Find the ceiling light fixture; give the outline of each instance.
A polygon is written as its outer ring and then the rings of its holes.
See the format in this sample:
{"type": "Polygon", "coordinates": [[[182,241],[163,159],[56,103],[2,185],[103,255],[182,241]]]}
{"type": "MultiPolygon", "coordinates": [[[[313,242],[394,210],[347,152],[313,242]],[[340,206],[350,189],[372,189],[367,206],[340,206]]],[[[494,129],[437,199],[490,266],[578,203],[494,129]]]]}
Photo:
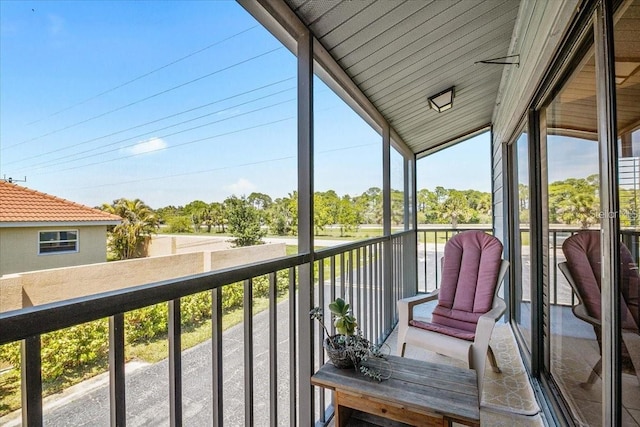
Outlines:
{"type": "Polygon", "coordinates": [[[428,98],[428,101],[431,108],[439,112],[442,112],[452,108],[454,96],[455,96],[455,87],[453,86],[435,95],[428,98]]]}

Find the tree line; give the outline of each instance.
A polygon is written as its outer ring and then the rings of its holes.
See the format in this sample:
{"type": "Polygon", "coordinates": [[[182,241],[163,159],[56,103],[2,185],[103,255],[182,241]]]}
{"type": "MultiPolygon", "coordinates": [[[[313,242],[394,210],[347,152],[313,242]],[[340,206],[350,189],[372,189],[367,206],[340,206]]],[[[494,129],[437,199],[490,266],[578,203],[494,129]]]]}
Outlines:
{"type": "MultiPolygon", "coordinates": [[[[595,174],[584,178],[569,178],[564,180],[552,182],[548,187],[548,202],[549,224],[555,224],[576,225],[582,228],[587,228],[600,222],[602,218],[599,195],[599,176],[595,174]]],[[[622,226],[638,226],[638,206],[639,200],[637,190],[621,185],[618,189],[620,207],[619,218],[622,226]]],[[[518,193],[519,202],[518,206],[520,223],[529,223],[529,189],[527,185],[519,184],[518,193]]]]}
{"type": "MultiPolygon", "coordinates": [[[[232,235],[235,246],[247,246],[259,244],[267,233],[284,236],[297,234],[298,202],[298,192],[294,191],[286,196],[274,199],[267,194],[256,192],[240,197],[233,195],[220,202],[207,203],[201,200],[195,200],[183,206],[169,206],[153,209],[140,200],[117,199],[110,204],[103,204],[101,209],[120,216],[124,222],[109,229],[109,248],[118,260],[137,257],[140,245],[146,236],[156,233],[160,227],[170,233],[226,233],[232,235]]],[[[321,235],[329,226],[338,228],[342,237],[354,232],[363,224],[382,224],[383,212],[382,190],[377,187],[371,187],[360,195],[352,196],[347,194],[340,196],[333,190],[314,193],[314,230],[316,235],[321,235]]],[[[417,213],[419,223],[450,224],[454,227],[459,223],[489,223],[491,219],[491,194],[473,190],[459,190],[438,187],[433,191],[424,188],[417,193],[417,213]]],[[[404,223],[404,194],[397,190],[391,190],[391,219],[393,226],[404,223]]]]}
{"type": "MultiPolygon", "coordinates": [[[[267,194],[254,192],[246,196],[231,196],[220,202],[193,201],[183,206],[169,206],[153,209],[140,200],[119,199],[110,204],[104,204],[101,209],[119,215],[124,221],[110,230],[109,247],[119,260],[136,257],[141,240],[157,231],[161,226],[169,233],[224,233],[232,235],[236,246],[258,245],[267,232],[276,235],[293,235],[297,234],[298,194],[295,190],[286,196],[274,199],[267,194]]],[[[492,211],[492,198],[490,193],[473,190],[447,189],[439,185],[432,190],[422,189],[415,194],[418,224],[449,224],[454,228],[459,224],[491,223],[492,211]]],[[[338,228],[342,236],[351,234],[363,224],[382,224],[383,210],[382,190],[377,187],[372,187],[358,196],[339,195],[333,190],[314,193],[314,230],[316,235],[321,235],[329,226],[338,228]]],[[[592,175],[585,178],[570,178],[548,184],[549,223],[555,224],[577,225],[583,228],[599,223],[601,218],[598,193],[599,185],[598,175],[592,175]]],[[[634,226],[638,224],[638,196],[636,190],[621,185],[619,189],[620,207],[619,217],[623,226],[634,226]]],[[[404,222],[404,194],[397,190],[391,190],[391,221],[395,226],[404,222]]],[[[524,184],[518,184],[518,206],[520,223],[525,224],[529,222],[529,188],[524,184]]]]}

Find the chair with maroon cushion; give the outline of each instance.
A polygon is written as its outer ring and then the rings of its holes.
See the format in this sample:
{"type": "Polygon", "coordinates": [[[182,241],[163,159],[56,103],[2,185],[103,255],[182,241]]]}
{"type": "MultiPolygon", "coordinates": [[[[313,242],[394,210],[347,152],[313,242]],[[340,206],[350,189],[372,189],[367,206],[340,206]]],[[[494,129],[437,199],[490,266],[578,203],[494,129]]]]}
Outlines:
{"type": "MultiPolygon", "coordinates": [[[[566,239],[562,247],[566,260],[557,265],[567,279],[578,299],[578,303],[571,309],[576,317],[592,325],[600,351],[602,346],[601,337],[601,257],[600,232],[595,230],[580,232],[566,239]]],[[[640,382],[640,344],[638,304],[638,287],[640,280],[636,265],[627,247],[621,243],[620,248],[621,299],[622,359],[623,366],[633,369],[640,382]]],[[[580,385],[588,390],[601,374],[602,358],[593,367],[586,382],[580,385]]]]}
{"type": "Polygon", "coordinates": [[[469,368],[476,370],[478,377],[478,386],[481,393],[487,353],[495,372],[500,372],[489,345],[490,337],[496,322],[506,311],[506,303],[497,295],[499,287],[508,269],[509,263],[501,258],[503,247],[498,239],[481,231],[468,231],[457,234],[446,243],[442,263],[442,276],[440,288],[429,294],[416,296],[398,301],[399,318],[398,329],[398,354],[403,357],[407,344],[415,345],[437,353],[465,361],[469,368]],[[414,306],[437,299],[438,302],[432,313],[432,318],[430,322],[414,320],[414,306]]]}

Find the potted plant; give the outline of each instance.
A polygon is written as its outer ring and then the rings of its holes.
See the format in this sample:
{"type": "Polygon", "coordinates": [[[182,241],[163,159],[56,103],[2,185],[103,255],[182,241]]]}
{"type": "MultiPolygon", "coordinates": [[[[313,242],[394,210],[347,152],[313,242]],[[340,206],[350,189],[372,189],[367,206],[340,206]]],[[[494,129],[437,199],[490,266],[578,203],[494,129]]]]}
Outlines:
{"type": "Polygon", "coordinates": [[[387,375],[376,369],[371,369],[363,364],[368,358],[373,357],[384,359],[385,357],[380,350],[380,346],[371,344],[357,329],[357,322],[355,317],[351,314],[350,305],[341,298],[338,298],[329,304],[329,308],[332,314],[333,322],[337,333],[332,336],[325,326],[322,308],[316,307],[310,311],[310,317],[319,321],[326,334],[324,341],[324,347],[331,361],[337,368],[346,369],[356,367],[364,374],[380,381],[389,378],[390,370],[387,375]]]}

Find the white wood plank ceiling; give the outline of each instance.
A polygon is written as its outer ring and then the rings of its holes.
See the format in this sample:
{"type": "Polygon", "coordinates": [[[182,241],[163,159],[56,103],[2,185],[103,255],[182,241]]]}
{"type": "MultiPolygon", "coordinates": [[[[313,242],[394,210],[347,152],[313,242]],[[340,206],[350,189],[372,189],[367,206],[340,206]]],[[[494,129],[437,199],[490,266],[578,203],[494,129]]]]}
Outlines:
{"type": "Polygon", "coordinates": [[[419,153],[471,132],[491,122],[504,65],[473,64],[476,62],[507,55],[520,1],[516,0],[423,0],[401,1],[393,0],[345,1],[323,0],[285,0],[290,7],[311,30],[316,37],[390,123],[414,152],[419,153]],[[455,85],[456,94],[453,109],[440,113],[428,108],[427,98],[455,85]]]}

